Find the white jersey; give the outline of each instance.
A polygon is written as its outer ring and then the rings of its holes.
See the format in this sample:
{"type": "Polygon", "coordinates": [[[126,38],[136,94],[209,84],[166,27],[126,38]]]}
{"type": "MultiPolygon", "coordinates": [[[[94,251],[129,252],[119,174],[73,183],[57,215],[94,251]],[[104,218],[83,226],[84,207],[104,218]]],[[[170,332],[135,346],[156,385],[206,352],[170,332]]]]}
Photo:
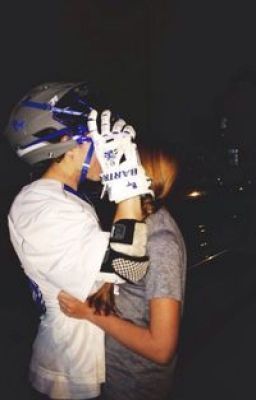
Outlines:
{"type": "Polygon", "coordinates": [[[73,194],[64,190],[63,186],[60,182],[49,179],[40,179],[23,188],[13,202],[9,215],[9,225],[11,241],[18,255],[26,274],[31,279],[36,282],[42,293],[47,312],[42,316],[37,336],[33,345],[33,353],[30,368],[31,382],[37,390],[54,398],[64,398],[81,399],[99,396],[100,385],[105,379],[104,338],[104,334],[101,329],[85,320],[72,319],[64,315],[60,310],[57,299],[58,292],[62,289],[82,300],[86,299],[88,295],[97,290],[102,284],[102,277],[99,272],[109,241],[109,233],[101,231],[97,217],[92,206],[73,194]]]}

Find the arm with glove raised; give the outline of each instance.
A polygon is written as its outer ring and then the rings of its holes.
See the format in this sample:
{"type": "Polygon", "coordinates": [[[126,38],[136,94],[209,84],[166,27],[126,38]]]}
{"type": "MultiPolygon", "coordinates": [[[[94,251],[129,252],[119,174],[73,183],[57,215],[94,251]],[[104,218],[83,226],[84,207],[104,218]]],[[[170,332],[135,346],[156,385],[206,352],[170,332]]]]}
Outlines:
{"type": "Polygon", "coordinates": [[[141,195],[149,194],[153,196],[153,192],[150,188],[151,181],[146,175],[144,169],[141,164],[136,145],[133,141],[136,135],[135,130],[122,119],[117,120],[112,127],[110,120],[111,114],[109,110],[105,110],[101,115],[101,128],[99,133],[97,125],[97,114],[96,110],[92,110],[88,117],[88,125],[89,135],[93,141],[96,155],[102,170],[101,175],[101,179],[103,186],[103,195],[107,193],[110,201],[117,203],[117,207],[110,235],[110,242],[101,269],[101,273],[108,274],[115,273],[125,280],[134,283],[143,278],[147,271],[149,261],[146,254],[147,232],[146,224],[143,220],[143,215],[141,205],[141,195]]]}

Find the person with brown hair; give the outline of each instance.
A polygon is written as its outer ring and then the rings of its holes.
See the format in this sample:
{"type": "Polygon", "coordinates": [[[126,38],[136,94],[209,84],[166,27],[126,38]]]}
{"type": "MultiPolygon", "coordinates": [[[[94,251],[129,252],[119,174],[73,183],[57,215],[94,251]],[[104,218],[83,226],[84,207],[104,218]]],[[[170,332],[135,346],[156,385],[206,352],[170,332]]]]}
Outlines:
{"type": "Polygon", "coordinates": [[[101,399],[108,400],[170,400],[172,378],[175,366],[180,324],[184,299],[186,268],[186,251],[181,232],[167,209],[165,204],[176,175],[177,167],[166,145],[147,142],[138,146],[143,167],[152,181],[151,185],[156,197],[145,196],[141,199],[144,218],[148,229],[147,252],[150,262],[148,272],[142,279],[135,283],[128,282],[119,286],[119,294],[115,295],[116,311],[107,316],[102,314],[95,313],[95,309],[86,302],[82,302],[63,291],[59,295],[60,308],[69,317],[85,319],[102,328],[106,333],[106,382],[103,386],[101,399]]]}

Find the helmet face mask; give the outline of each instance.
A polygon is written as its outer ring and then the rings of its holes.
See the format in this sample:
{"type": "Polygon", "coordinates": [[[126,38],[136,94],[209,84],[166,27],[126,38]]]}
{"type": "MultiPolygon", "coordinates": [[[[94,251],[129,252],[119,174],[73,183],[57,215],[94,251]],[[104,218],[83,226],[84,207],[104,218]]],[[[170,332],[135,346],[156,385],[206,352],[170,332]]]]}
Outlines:
{"type": "Polygon", "coordinates": [[[88,102],[88,87],[83,83],[65,83],[53,82],[37,86],[30,91],[15,107],[12,112],[7,126],[4,133],[7,139],[16,152],[19,157],[31,165],[33,165],[45,160],[57,158],[84,141],[92,141],[86,137],[87,133],[87,117],[90,110],[90,106],[88,102]],[[64,142],[59,140],[66,134],[70,139],[64,142]]]}

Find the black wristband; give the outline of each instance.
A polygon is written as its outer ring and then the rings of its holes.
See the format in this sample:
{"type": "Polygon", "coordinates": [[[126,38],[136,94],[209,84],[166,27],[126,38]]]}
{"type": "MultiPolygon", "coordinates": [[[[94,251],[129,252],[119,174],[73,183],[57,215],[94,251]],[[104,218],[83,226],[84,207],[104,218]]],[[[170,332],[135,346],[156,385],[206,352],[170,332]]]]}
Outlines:
{"type": "Polygon", "coordinates": [[[120,219],[113,224],[112,227],[110,234],[110,242],[113,242],[125,244],[131,244],[133,243],[134,231],[136,223],[145,223],[134,219],[120,219]]]}

